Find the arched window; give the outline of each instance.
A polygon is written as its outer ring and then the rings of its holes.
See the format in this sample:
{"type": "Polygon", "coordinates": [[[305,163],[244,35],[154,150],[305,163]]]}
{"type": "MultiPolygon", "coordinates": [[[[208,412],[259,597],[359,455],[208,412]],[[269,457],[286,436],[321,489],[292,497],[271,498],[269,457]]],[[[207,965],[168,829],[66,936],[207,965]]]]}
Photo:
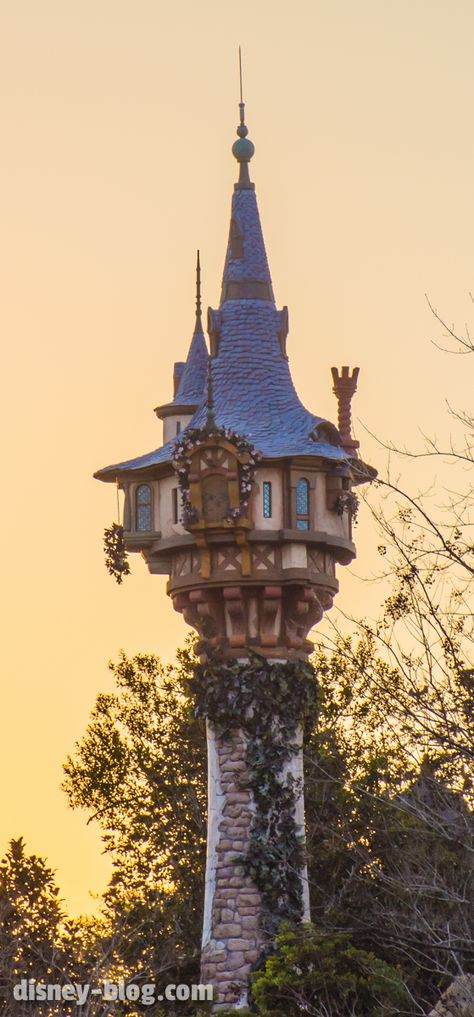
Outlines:
{"type": "Polygon", "coordinates": [[[297,483],[296,488],[296,529],[309,530],[309,481],[305,478],[300,478],[297,483]]]}
{"type": "Polygon", "coordinates": [[[152,531],[152,503],[151,486],[144,484],[137,486],[136,495],[136,529],[142,531],[152,531]]]}

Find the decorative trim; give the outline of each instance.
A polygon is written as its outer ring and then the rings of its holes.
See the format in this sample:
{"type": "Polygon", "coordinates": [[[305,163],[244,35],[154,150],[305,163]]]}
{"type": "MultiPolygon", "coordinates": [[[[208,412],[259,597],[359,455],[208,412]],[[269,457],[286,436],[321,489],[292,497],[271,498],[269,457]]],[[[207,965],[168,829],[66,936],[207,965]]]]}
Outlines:
{"type": "MultiPolygon", "coordinates": [[[[231,508],[224,522],[234,524],[247,515],[248,508],[255,472],[256,464],[260,457],[259,451],[245,438],[229,428],[214,428],[210,431],[206,427],[187,429],[173,442],[173,467],[177,475],[182,497],[182,521],[185,526],[192,526],[201,521],[202,509],[193,503],[191,485],[192,456],[197,450],[215,446],[223,441],[230,446],[229,450],[239,461],[240,465],[238,482],[239,486],[239,503],[231,508]]],[[[225,474],[231,479],[236,479],[235,474],[226,470],[225,474]]],[[[213,472],[224,472],[215,469],[213,472]]]]}

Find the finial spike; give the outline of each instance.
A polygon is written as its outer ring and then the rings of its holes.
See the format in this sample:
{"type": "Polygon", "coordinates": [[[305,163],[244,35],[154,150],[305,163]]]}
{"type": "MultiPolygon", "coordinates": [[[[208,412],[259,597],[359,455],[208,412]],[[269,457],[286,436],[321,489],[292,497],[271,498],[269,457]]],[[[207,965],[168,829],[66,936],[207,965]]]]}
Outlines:
{"type": "Polygon", "coordinates": [[[202,308],[201,303],[201,274],[200,257],[200,253],[197,249],[196,276],[196,322],[200,321],[201,317],[202,308]]]}
{"type": "Polygon", "coordinates": [[[240,164],[239,181],[235,188],[239,189],[254,189],[254,185],[250,181],[248,165],[254,153],[255,149],[253,143],[247,138],[248,130],[245,121],[245,106],[243,98],[242,52],[239,44],[239,63],[240,97],[239,107],[240,115],[240,122],[237,128],[237,133],[239,140],[234,143],[232,150],[234,156],[240,164]]]}

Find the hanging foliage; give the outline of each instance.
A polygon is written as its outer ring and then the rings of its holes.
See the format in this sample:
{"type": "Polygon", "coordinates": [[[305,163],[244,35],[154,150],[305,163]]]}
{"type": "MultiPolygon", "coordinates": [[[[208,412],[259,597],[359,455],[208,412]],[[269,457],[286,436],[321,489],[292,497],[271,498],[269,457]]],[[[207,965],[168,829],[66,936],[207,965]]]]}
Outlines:
{"type": "Polygon", "coordinates": [[[121,584],[124,576],[130,574],[130,567],[124,540],[124,533],[123,526],[114,522],[110,527],[105,528],[104,535],[105,564],[109,574],[113,576],[118,584],[121,584]]]}
{"type": "Polygon", "coordinates": [[[359,507],[359,498],[352,492],[344,492],[339,494],[334,504],[334,509],[341,518],[345,512],[348,512],[354,522],[356,521],[359,507]]]}
{"type": "Polygon", "coordinates": [[[298,735],[314,725],[318,707],[318,687],[313,669],[307,661],[272,662],[252,652],[248,662],[242,664],[237,661],[211,662],[199,665],[190,684],[195,697],[197,716],[207,717],[220,738],[228,738],[233,730],[241,728],[247,736],[247,778],[241,785],[252,792],[255,808],[248,853],[239,861],[262,894],[262,927],[272,939],[283,919],[297,924],[303,917],[303,890],[302,877],[305,861],[303,832],[295,820],[296,803],[302,792],[300,782],[284,769],[298,750],[298,735]]]}
{"type": "Polygon", "coordinates": [[[189,474],[191,467],[191,456],[194,451],[205,442],[214,439],[225,439],[235,446],[238,453],[247,457],[247,461],[241,465],[239,471],[240,491],[239,506],[231,510],[226,518],[227,522],[236,522],[247,513],[257,460],[261,458],[261,454],[248,440],[231,429],[215,427],[210,431],[206,428],[199,428],[187,429],[175,440],[173,450],[173,466],[177,474],[179,486],[182,498],[182,521],[184,525],[197,522],[199,517],[196,507],[191,504],[190,495],[189,474]]]}

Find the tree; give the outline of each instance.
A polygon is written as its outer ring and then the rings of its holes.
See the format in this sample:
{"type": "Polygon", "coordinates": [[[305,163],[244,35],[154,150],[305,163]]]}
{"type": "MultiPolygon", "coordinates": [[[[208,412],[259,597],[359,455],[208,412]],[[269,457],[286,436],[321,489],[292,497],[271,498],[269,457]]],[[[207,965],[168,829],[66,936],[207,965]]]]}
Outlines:
{"type": "Polygon", "coordinates": [[[57,973],[60,957],[58,951],[59,930],[63,913],[53,872],[39,856],[26,854],[24,840],[20,838],[11,840],[5,857],[0,863],[0,1013],[22,1013],[18,1005],[14,1003],[13,988],[23,978],[37,977],[49,978],[57,973]]]}
{"type": "MultiPolygon", "coordinates": [[[[445,493],[442,505],[433,490],[409,492],[388,473],[365,498],[379,533],[382,573],[388,586],[381,612],[377,620],[344,617],[343,624],[318,644],[317,665],[325,695],[322,722],[306,757],[309,814],[311,876],[320,920],[329,928],[350,927],[365,945],[400,964],[413,996],[413,1013],[423,1013],[453,976],[473,969],[472,945],[474,904],[473,875],[474,643],[474,614],[472,604],[474,584],[473,508],[474,420],[472,414],[455,412],[453,416],[464,435],[444,448],[430,440],[416,454],[385,444],[393,457],[427,458],[445,473],[445,493]]],[[[446,328],[465,354],[474,351],[469,333],[464,340],[446,328]]]]}
{"type": "MultiPolygon", "coordinates": [[[[398,966],[397,982],[406,986],[405,1014],[421,1014],[434,1002],[450,977],[470,962],[471,913],[474,901],[472,883],[472,813],[460,792],[452,790],[443,769],[416,757],[409,722],[400,733],[389,708],[392,696],[403,683],[403,676],[379,657],[365,634],[355,649],[347,638],[330,657],[321,649],[314,660],[323,692],[319,725],[311,733],[305,752],[308,854],[313,914],[318,930],[318,952],[343,936],[348,950],[360,950],[380,963],[398,966]]],[[[175,981],[197,981],[202,909],[206,780],[204,732],[193,711],[192,657],[188,649],[179,655],[178,669],[164,668],[156,657],[122,658],[114,668],[118,691],[99,699],[85,736],[67,765],[67,789],[73,805],[85,807],[101,823],[115,871],[104,899],[105,936],[101,939],[102,975],[175,981]]],[[[339,1017],[337,994],[325,1004],[329,1017],[339,1017]]],[[[317,946],[311,936],[304,955],[317,946]]],[[[334,947],[334,966],[343,955],[334,947]]]]}
{"type": "Polygon", "coordinates": [[[201,920],[203,902],[206,831],[207,777],[204,723],[196,719],[186,690],[193,673],[194,660],[190,646],[178,653],[178,667],[165,666],[153,655],[138,655],[129,661],[123,654],[117,665],[111,665],[118,691],[98,697],[87,731],[66,765],[65,789],[72,806],[87,809],[90,821],[97,821],[103,830],[104,845],[113,861],[113,875],[105,895],[103,914],[110,931],[110,969],[126,977],[132,971],[134,978],[166,977],[166,981],[198,982],[201,920]]]}
{"type": "Polygon", "coordinates": [[[346,639],[340,653],[327,658],[320,652],[318,660],[323,696],[320,722],[305,750],[305,773],[309,871],[313,921],[329,936],[347,932],[353,944],[398,967],[410,999],[401,1013],[422,1015],[436,1002],[441,991],[458,972],[471,970],[474,959],[472,944],[474,904],[474,816],[464,795],[452,788],[443,769],[425,757],[417,762],[407,724],[403,742],[387,711],[396,676],[363,645],[350,664],[346,639]],[[380,689],[382,676],[388,681],[385,703],[380,689]],[[379,679],[375,692],[371,679],[372,669],[379,679]]]}

